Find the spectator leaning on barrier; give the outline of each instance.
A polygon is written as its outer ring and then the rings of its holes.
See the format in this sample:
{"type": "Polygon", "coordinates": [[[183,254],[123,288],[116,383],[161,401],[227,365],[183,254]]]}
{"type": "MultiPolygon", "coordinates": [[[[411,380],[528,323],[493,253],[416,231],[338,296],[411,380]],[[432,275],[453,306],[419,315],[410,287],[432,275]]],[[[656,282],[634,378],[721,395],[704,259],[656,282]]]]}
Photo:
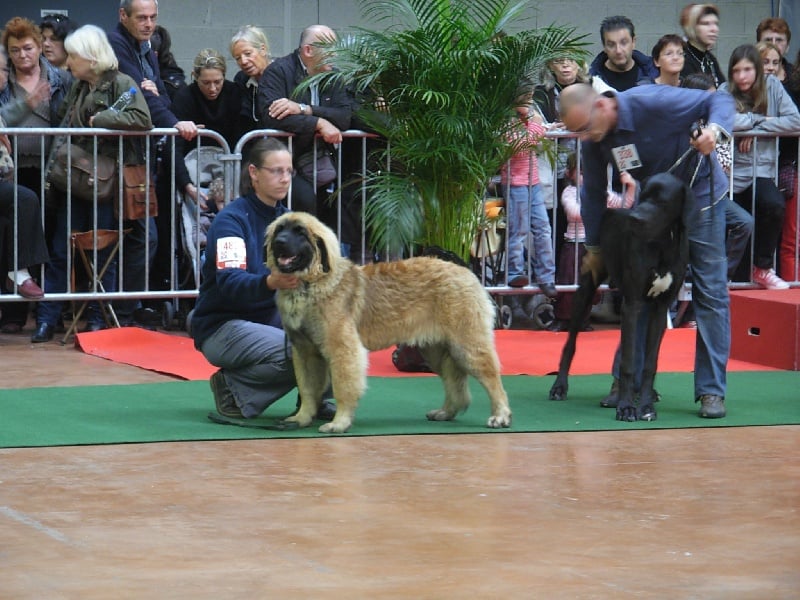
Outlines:
{"type": "MultiPolygon", "coordinates": [[[[107,36],[119,62],[119,71],[131,77],[141,89],[148,106],[154,127],[161,128],[175,128],[184,140],[193,140],[199,131],[193,121],[181,121],[171,112],[170,99],[162,80],[157,57],[152,49],[150,40],[155,31],[158,12],[157,0],[121,0],[119,6],[119,23],[107,36]]],[[[160,217],[131,221],[125,225],[132,229],[125,239],[124,291],[144,291],[148,285],[146,274],[148,268],[152,270],[151,279],[155,284],[168,278],[172,262],[170,230],[173,198],[169,195],[160,194],[158,200],[160,217]]],[[[138,325],[156,315],[139,312],[142,318],[137,319],[133,312],[141,308],[141,301],[118,302],[118,311],[121,321],[138,325]]],[[[168,172],[162,176],[170,177],[168,172]]]]}
{"type": "Polygon", "coordinates": [[[627,17],[619,15],[605,18],[601,23],[600,30],[601,40],[604,50],[599,53],[592,62],[589,71],[590,75],[598,77],[615,90],[622,91],[629,89],[637,85],[650,83],[658,76],[658,72],[650,57],[635,49],[636,38],[633,22],[627,17]]]}
{"type": "MultiPolygon", "coordinates": [[[[231,81],[226,79],[226,60],[217,50],[207,48],[200,51],[194,59],[191,75],[191,84],[179,90],[173,99],[172,110],[179,119],[192,121],[223,136],[231,151],[244,133],[241,120],[230,117],[237,114],[242,102],[241,89],[231,81]]],[[[193,180],[195,174],[188,171],[183,158],[196,146],[179,137],[175,143],[177,158],[175,165],[175,176],[177,189],[184,191],[205,210],[205,197],[198,189],[193,180]]],[[[201,145],[216,145],[216,140],[209,137],[201,139],[201,145]]]]}
{"type": "Polygon", "coordinates": [[[240,90],[241,102],[240,118],[243,131],[250,131],[260,127],[260,117],[257,108],[258,89],[260,78],[271,61],[268,39],[262,29],[251,25],[244,25],[233,36],[230,43],[230,53],[236,62],[240,70],[234,77],[233,81],[240,90]]]}
{"type": "MultiPolygon", "coordinates": [[[[726,238],[727,278],[732,281],[746,251],[754,226],[754,220],[751,214],[731,199],[725,199],[719,203],[725,206],[726,238]]],[[[683,88],[706,90],[712,93],[717,91],[713,76],[707,73],[693,73],[685,77],[682,83],[683,88]]],[[[731,139],[724,139],[717,144],[716,151],[716,157],[727,176],[730,173],[732,165],[731,139]]],[[[701,127],[706,124],[701,122],[701,127]]]]}
{"type": "MultiPolygon", "coordinates": [[[[323,25],[311,25],[302,32],[298,48],[290,54],[274,60],[264,72],[259,82],[258,109],[261,127],[277,129],[295,134],[293,142],[293,152],[296,168],[303,159],[310,158],[314,148],[314,137],[320,135],[317,146],[330,152],[330,145],[342,143],[342,132],[350,127],[353,105],[353,99],[342,86],[328,83],[325,87],[312,86],[299,94],[294,93],[297,86],[308,77],[332,69],[325,62],[322,49],[317,44],[334,41],[336,36],[332,29],[323,25]]],[[[333,230],[338,230],[335,207],[328,205],[328,186],[320,188],[318,196],[309,176],[298,175],[292,185],[299,188],[292,199],[292,210],[304,210],[318,214],[333,230]],[[295,204],[298,199],[303,203],[299,206],[295,204]]],[[[360,244],[361,230],[355,224],[343,222],[340,240],[343,244],[360,244]]],[[[343,210],[343,219],[347,212],[343,210]]]]}
{"type": "MultiPolygon", "coordinates": [[[[745,209],[754,211],[755,223],[753,241],[752,281],[768,289],[784,289],[790,286],[777,275],[774,269],[774,258],[783,224],[785,209],[785,199],[774,183],[778,171],[775,140],[747,136],[739,138],[733,164],[733,184],[734,200],[745,209]]],[[[771,75],[764,77],[762,58],[755,46],[747,44],[735,48],[729,60],[727,92],[735,99],[737,112],[734,127],[738,131],[748,131],[795,134],[800,130],[800,112],[779,80],[771,75]]]]}
{"type": "MultiPolygon", "coordinates": [[[[140,93],[135,94],[131,105],[120,111],[110,108],[123,92],[137,86],[131,78],[117,70],[118,63],[105,33],[95,25],[85,25],[68,36],[65,41],[68,67],[76,78],[58,114],[62,126],[77,128],[102,128],[126,130],[146,130],[152,127],[148,108],[140,93]]],[[[52,201],[56,211],[56,223],[50,262],[45,269],[45,292],[50,293],[66,292],[68,276],[69,235],[71,231],[82,232],[96,229],[116,229],[114,210],[117,201],[116,197],[107,202],[99,201],[95,204],[77,199],[74,195],[69,206],[66,194],[51,188],[52,201]]],[[[63,303],[42,301],[37,309],[37,328],[31,339],[34,343],[50,341],[62,311],[63,303]]],[[[105,321],[101,307],[93,301],[87,309],[87,330],[94,331],[105,328],[105,321]]],[[[97,153],[116,159],[118,155],[118,140],[102,136],[97,143],[97,153]]],[[[102,279],[104,289],[109,292],[116,290],[116,261],[106,271],[102,279]]],[[[124,145],[123,162],[135,165],[138,161],[134,142],[129,140],[124,145]]],[[[71,143],[93,153],[94,137],[72,136],[71,143]]],[[[103,266],[110,249],[98,250],[98,263],[103,266]]]]}

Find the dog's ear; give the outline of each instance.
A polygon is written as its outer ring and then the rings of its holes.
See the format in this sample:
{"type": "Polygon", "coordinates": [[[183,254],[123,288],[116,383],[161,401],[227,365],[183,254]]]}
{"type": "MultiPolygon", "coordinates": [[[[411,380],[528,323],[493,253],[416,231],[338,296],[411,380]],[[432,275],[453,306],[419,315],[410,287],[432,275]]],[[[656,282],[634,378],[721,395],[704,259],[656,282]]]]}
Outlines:
{"type": "Polygon", "coordinates": [[[316,244],[319,254],[320,264],[322,268],[323,273],[328,273],[331,271],[331,267],[330,258],[325,241],[322,237],[315,236],[315,240],[316,244]]]}
{"type": "Polygon", "coordinates": [[[271,243],[276,233],[276,222],[274,221],[268,225],[265,233],[263,251],[263,261],[266,266],[269,266],[272,253],[271,243]]]}

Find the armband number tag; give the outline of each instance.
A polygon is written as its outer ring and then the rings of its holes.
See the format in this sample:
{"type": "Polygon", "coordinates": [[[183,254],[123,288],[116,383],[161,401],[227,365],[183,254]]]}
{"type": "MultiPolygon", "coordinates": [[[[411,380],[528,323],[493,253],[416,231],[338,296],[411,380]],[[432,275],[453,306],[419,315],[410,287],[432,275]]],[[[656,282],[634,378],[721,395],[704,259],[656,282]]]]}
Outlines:
{"type": "Polygon", "coordinates": [[[247,269],[247,264],[246,247],[243,239],[236,237],[225,237],[217,240],[216,255],[217,259],[216,261],[217,269],[233,268],[238,269],[247,269]]]}
{"type": "Polygon", "coordinates": [[[642,166],[635,144],[628,144],[611,149],[617,168],[620,172],[624,171],[628,171],[642,166]]]}

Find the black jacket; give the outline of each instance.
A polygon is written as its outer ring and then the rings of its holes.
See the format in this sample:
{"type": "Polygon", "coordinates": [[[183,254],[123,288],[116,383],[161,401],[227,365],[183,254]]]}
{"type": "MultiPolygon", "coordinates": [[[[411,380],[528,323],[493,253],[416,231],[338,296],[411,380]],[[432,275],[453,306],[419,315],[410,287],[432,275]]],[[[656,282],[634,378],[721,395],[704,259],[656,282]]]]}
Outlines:
{"type": "MultiPolygon", "coordinates": [[[[115,29],[108,33],[108,39],[114,51],[119,62],[119,71],[131,77],[140,88],[144,78],[144,74],[138,53],[139,43],[119,22],[115,29]]],[[[171,111],[169,96],[162,80],[156,54],[152,50],[145,56],[154,74],[154,80],[157,86],[159,95],[157,96],[146,90],[141,91],[148,105],[154,126],[158,128],[172,128],[179,121],[171,111]]]]}
{"type": "Polygon", "coordinates": [[[310,89],[295,95],[295,90],[307,75],[296,49],[292,54],[277,59],[270,64],[261,76],[258,89],[257,110],[261,127],[286,131],[296,134],[294,142],[294,155],[299,156],[311,147],[319,117],[325,118],[342,131],[349,129],[352,115],[352,99],[344,87],[337,85],[328,85],[319,91],[319,104],[312,106],[312,115],[292,115],[280,120],[270,117],[268,111],[272,102],[281,98],[289,98],[301,103],[311,104],[310,89]]]}

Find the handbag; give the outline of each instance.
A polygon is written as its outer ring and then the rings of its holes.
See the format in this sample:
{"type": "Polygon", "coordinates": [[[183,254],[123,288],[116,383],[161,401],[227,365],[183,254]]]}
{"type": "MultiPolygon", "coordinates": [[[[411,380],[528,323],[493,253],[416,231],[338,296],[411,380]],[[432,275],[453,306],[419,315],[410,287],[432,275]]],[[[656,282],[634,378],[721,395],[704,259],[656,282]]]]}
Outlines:
{"type": "Polygon", "coordinates": [[[778,179],[778,186],[779,190],[787,201],[794,197],[797,191],[798,170],[796,162],[789,162],[779,166],[778,179]]]}
{"type": "Polygon", "coordinates": [[[297,160],[297,169],[302,177],[313,184],[314,180],[314,169],[316,165],[316,183],[317,187],[324,187],[336,180],[337,172],[332,153],[325,145],[320,143],[316,148],[316,164],[314,158],[315,154],[313,150],[302,155],[297,160]]]}
{"type": "MultiPolygon", "coordinates": [[[[13,173],[14,165],[11,153],[11,145],[7,135],[0,135],[0,181],[4,180],[13,173]]],[[[4,126],[1,118],[0,120],[0,126],[4,126]]]]}
{"type": "Polygon", "coordinates": [[[87,202],[92,202],[94,197],[94,189],[96,184],[98,202],[104,203],[109,202],[114,198],[117,186],[117,162],[114,158],[98,153],[96,167],[96,182],[93,154],[80,146],[70,143],[62,143],[57,149],[51,163],[47,178],[48,185],[63,193],[71,191],[72,197],[87,202]]]}
{"type": "Polygon", "coordinates": [[[137,220],[147,217],[156,217],[158,213],[158,206],[154,183],[145,164],[124,165],[122,171],[123,183],[122,214],[123,220],[137,220]]]}

